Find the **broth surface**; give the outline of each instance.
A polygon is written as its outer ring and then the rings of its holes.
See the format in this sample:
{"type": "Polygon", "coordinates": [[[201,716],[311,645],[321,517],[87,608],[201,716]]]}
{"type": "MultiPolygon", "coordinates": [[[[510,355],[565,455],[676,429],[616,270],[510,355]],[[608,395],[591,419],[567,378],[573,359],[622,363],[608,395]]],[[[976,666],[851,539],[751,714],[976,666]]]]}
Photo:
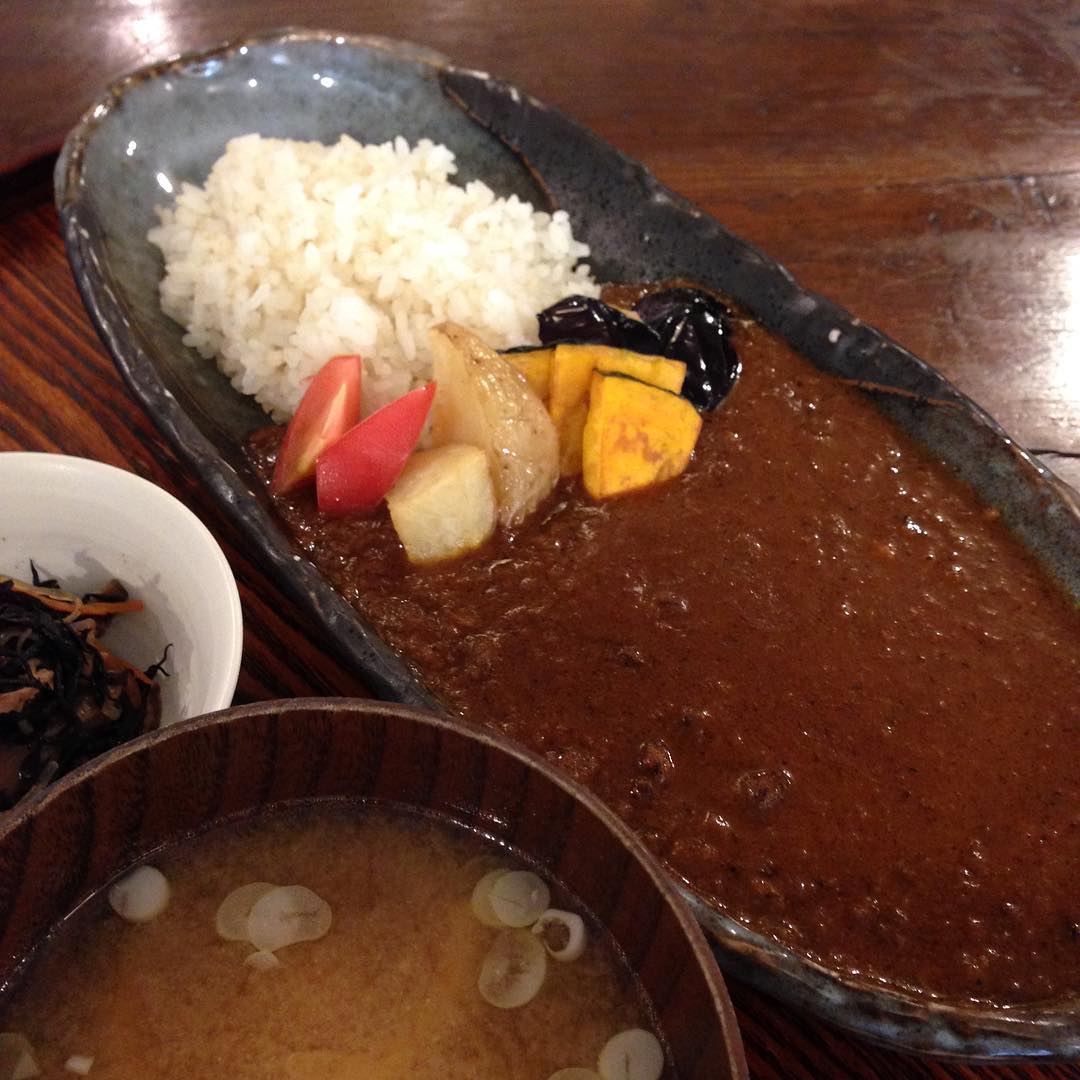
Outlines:
{"type": "MultiPolygon", "coordinates": [[[[578,962],[550,962],[540,995],[521,1008],[505,1010],[487,1004],[476,989],[481,963],[498,931],[477,921],[468,903],[475,882],[496,863],[514,866],[477,837],[399,813],[322,806],[214,831],[150,861],[167,875],[173,889],[170,905],[154,922],[134,926],[114,916],[100,896],[59,930],[5,1009],[4,1028],[27,1035],[46,1077],[70,1077],[63,1064],[70,1055],[92,1056],[95,1080],[221,1078],[261,1080],[446,1080],[545,1080],[558,1069],[573,1065],[595,1066],[598,1051],[615,1032],[637,1025],[656,1030],[637,983],[596,931],[578,962]],[[326,937],[282,948],[280,968],[257,972],[243,963],[253,946],[217,937],[214,923],[217,907],[232,889],[252,881],[307,885],[331,905],[334,920],[326,937]]],[[[553,885],[553,905],[569,906],[553,885]]]]}
{"type": "MultiPolygon", "coordinates": [[[[940,998],[1016,1003],[1080,992],[1080,769],[1080,617],[1074,605],[967,485],[896,428],[862,394],[816,369],[757,327],[739,331],[744,373],[727,402],[707,420],[688,473],[661,488],[594,505],[576,483],[563,484],[546,512],[467,559],[421,570],[408,567],[385,512],[368,519],[322,517],[308,494],[276,503],[301,548],[451,707],[540,751],[594,790],[638,830],[673,872],[736,919],[835,969],[940,998]]],[[[251,457],[268,477],[280,432],[270,429],[254,437],[251,457]]]]}

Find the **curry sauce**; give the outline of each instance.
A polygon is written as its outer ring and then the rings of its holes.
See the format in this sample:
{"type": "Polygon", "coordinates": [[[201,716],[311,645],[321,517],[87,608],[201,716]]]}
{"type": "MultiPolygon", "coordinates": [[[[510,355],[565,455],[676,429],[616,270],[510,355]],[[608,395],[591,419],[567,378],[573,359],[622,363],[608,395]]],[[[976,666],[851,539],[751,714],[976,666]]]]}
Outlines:
{"type": "MultiPolygon", "coordinates": [[[[818,371],[762,330],[740,331],[744,375],[725,404],[707,419],[690,469],[663,487],[597,504],[574,482],[563,483],[541,514],[467,559],[421,570],[408,567],[387,516],[332,519],[319,514],[310,494],[276,502],[298,544],[450,707],[537,750],[595,791],[635,827],[675,874],[738,921],[828,966],[910,991],[956,1000],[1028,1002],[1080,992],[1080,616],[1065,594],[965,483],[892,425],[861,393],[818,371]]],[[[251,459],[268,479],[281,432],[272,428],[252,440],[251,459]]]]}

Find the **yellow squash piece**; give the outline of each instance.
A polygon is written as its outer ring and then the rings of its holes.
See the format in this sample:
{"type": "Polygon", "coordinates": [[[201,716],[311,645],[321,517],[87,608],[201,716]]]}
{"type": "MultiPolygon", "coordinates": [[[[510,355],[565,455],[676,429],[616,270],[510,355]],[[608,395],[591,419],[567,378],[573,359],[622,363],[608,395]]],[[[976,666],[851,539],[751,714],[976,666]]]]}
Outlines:
{"type": "Polygon", "coordinates": [[[551,362],[555,349],[552,347],[543,349],[532,349],[520,352],[503,354],[507,360],[524,375],[531,388],[543,402],[547,403],[549,394],[551,362]]]}
{"type": "Polygon", "coordinates": [[[575,405],[564,415],[556,428],[559,442],[559,469],[561,477],[576,476],[582,472],[582,446],[583,434],[588,412],[588,404],[587,400],[575,405]]]}
{"type": "Polygon", "coordinates": [[[681,388],[686,369],[684,363],[666,358],[646,356],[629,350],[599,345],[581,344],[561,344],[555,347],[551,363],[548,407],[559,438],[560,476],[575,475],[582,471],[582,439],[588,407],[589,392],[594,371],[623,374],[677,393],[681,388]]]}
{"type": "Polygon", "coordinates": [[[588,399],[591,377],[599,359],[607,354],[616,354],[619,350],[604,346],[577,344],[556,345],[551,363],[548,406],[553,421],[558,429],[562,418],[588,399]]]}
{"type": "Polygon", "coordinates": [[[627,350],[608,350],[616,355],[599,358],[596,364],[596,370],[606,374],[622,374],[677,394],[681,391],[686,373],[686,366],[683,362],[667,358],[649,356],[627,350]]]}
{"type": "Polygon", "coordinates": [[[684,471],[692,455],[701,427],[701,417],[691,403],[671,392],[626,376],[598,373],[593,374],[588,415],[583,434],[583,478],[586,489],[593,498],[601,499],[650,486],[675,477],[684,471]]]}
{"type": "Polygon", "coordinates": [[[581,345],[557,345],[551,363],[548,409],[558,435],[560,476],[576,475],[581,470],[581,455],[580,442],[586,414],[590,382],[599,353],[618,351],[601,346],[581,345]]]}

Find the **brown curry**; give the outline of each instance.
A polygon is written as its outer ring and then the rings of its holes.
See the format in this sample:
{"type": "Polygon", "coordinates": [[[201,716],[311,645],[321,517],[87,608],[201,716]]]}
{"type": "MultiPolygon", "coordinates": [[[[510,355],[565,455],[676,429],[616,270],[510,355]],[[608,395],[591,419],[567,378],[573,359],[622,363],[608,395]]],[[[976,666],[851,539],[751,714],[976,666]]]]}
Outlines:
{"type": "MultiPolygon", "coordinates": [[[[1080,615],[1063,592],[966,485],[895,428],[860,393],[817,371],[759,328],[739,332],[744,373],[729,400],[707,420],[690,470],[664,487],[595,505],[575,482],[561,486],[544,513],[463,561],[421,570],[408,568],[385,512],[368,520],[323,518],[309,496],[277,502],[300,547],[451,707],[542,752],[600,795],[639,831],[673,872],[735,919],[832,968],[946,999],[1028,1002],[1080,992],[1080,615]]],[[[272,428],[252,440],[252,459],[268,478],[280,433],[272,428]]]]}

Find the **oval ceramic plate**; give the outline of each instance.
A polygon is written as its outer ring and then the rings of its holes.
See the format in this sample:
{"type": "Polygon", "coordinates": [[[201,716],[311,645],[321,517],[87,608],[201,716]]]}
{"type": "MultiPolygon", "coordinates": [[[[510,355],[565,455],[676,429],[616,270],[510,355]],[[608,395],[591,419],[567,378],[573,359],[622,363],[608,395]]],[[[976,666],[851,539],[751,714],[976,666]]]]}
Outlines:
{"type": "MultiPolygon", "coordinates": [[[[67,247],[80,290],[98,329],[137,398],[248,535],[283,585],[324,627],[337,648],[382,696],[418,705],[433,702],[411,670],[294,549],[277,524],[240,450],[244,438],[267,418],[181,342],[181,329],[161,313],[156,295],[162,262],[145,238],[157,206],[185,179],[201,182],[231,136],[258,130],[263,135],[333,141],[343,132],[365,141],[427,136],[447,144],[457,153],[460,179],[480,177],[497,191],[567,209],[601,279],[631,281],[689,277],[724,293],[822,369],[862,381],[889,417],[965,476],[1075,596],[1080,596],[1080,511],[1072,493],[1005,436],[996,424],[923,362],[828,301],[802,289],[784,269],[657,182],[647,171],[564,116],[485,74],[463,71],[414,46],[320,32],[284,31],[151,66],[118,82],[73,131],[57,164],[57,198],[67,247]]],[[[923,1052],[965,1057],[1080,1055],[1080,1010],[1073,1003],[1036,1009],[983,1010],[930,1003],[829,971],[736,923],[689,896],[729,970],[772,994],[874,1039],[923,1052]]]]}

